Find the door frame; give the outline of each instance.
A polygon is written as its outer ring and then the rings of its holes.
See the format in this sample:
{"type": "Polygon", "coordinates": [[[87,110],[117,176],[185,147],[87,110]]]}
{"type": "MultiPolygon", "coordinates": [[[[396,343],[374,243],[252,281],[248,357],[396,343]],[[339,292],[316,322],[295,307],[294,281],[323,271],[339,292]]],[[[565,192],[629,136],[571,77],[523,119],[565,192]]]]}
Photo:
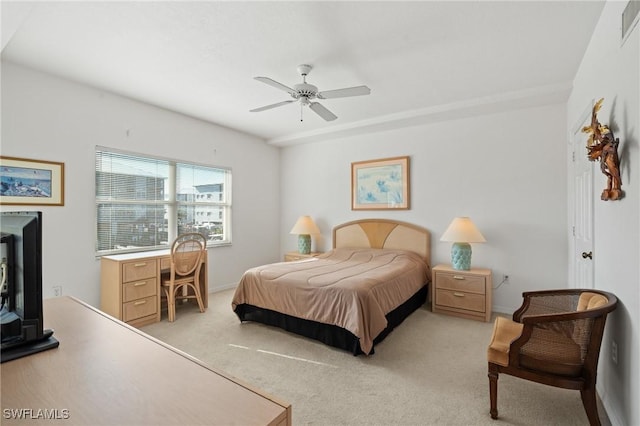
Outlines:
{"type": "MultiPolygon", "coordinates": [[[[569,241],[569,264],[568,266],[569,288],[583,287],[577,281],[576,272],[577,253],[576,234],[575,230],[577,213],[575,175],[576,177],[577,155],[580,155],[580,151],[584,152],[585,142],[586,138],[579,139],[582,134],[582,129],[585,124],[589,124],[595,99],[591,99],[590,102],[569,130],[568,143],[569,158],[571,163],[569,179],[569,204],[570,208],[569,215],[569,227],[568,231],[569,241]]],[[[592,202],[590,207],[591,211],[589,215],[591,219],[590,228],[592,246],[595,245],[594,225],[595,219],[595,202],[592,202]]],[[[591,263],[590,280],[592,287],[595,285],[595,262],[592,258],[591,263]]],[[[593,184],[595,166],[592,164],[591,182],[592,194],[592,201],[594,201],[593,184]]]]}

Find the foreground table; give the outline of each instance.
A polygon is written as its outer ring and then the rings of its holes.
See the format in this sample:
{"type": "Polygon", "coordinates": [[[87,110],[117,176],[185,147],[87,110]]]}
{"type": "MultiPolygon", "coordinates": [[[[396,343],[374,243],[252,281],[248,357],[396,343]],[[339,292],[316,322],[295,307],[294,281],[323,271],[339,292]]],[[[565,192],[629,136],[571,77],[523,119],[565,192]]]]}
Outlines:
{"type": "Polygon", "coordinates": [[[290,405],[201,363],[194,358],[74,298],[63,297],[44,300],[45,327],[54,329],[54,335],[60,342],[60,347],[1,364],[2,392],[2,424],[27,424],[144,425],[290,425],[292,417],[290,405]]]}

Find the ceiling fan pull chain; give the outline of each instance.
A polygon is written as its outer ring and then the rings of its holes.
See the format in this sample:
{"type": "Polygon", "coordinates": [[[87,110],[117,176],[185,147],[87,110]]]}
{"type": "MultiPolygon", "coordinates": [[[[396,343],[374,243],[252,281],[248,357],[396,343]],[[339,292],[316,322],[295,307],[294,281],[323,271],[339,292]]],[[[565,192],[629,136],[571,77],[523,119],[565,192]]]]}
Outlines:
{"type": "Polygon", "coordinates": [[[305,105],[301,104],[300,105],[300,121],[303,122],[303,106],[305,105]]]}

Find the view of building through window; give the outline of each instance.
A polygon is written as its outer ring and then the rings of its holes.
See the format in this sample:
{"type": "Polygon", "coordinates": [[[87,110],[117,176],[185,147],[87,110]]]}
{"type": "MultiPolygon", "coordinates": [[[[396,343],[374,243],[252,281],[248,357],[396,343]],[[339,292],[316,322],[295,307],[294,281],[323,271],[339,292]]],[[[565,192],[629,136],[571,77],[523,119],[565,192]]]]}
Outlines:
{"type": "Polygon", "coordinates": [[[231,170],[213,167],[97,149],[96,154],[96,216],[97,220],[96,249],[97,254],[137,251],[168,247],[177,235],[188,232],[198,232],[206,237],[210,245],[231,243],[230,229],[231,211],[231,170]]]}

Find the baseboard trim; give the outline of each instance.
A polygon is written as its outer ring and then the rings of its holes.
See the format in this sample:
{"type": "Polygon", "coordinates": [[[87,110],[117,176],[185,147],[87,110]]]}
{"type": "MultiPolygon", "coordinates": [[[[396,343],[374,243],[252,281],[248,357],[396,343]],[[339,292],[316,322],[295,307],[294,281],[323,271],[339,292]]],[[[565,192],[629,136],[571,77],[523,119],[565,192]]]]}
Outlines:
{"type": "Polygon", "coordinates": [[[603,426],[609,425],[610,426],[623,426],[625,423],[622,422],[620,418],[616,415],[616,411],[611,406],[608,400],[607,401],[603,400],[600,396],[600,389],[597,389],[601,386],[596,385],[596,391],[598,406],[598,411],[601,422],[603,426]]]}
{"type": "Polygon", "coordinates": [[[215,293],[235,288],[237,287],[238,283],[236,282],[237,283],[232,283],[214,286],[209,288],[209,294],[215,293]]]}

